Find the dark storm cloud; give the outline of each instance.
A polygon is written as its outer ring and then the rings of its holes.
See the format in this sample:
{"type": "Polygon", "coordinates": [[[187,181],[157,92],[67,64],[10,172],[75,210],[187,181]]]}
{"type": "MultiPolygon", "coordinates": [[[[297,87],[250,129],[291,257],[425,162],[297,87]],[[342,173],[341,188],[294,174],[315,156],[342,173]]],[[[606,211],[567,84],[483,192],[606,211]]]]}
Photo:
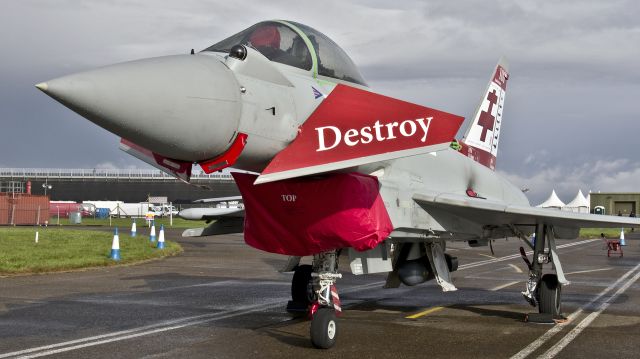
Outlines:
{"type": "Polygon", "coordinates": [[[404,1],[397,4],[386,1],[247,1],[239,3],[224,1],[4,1],[0,13],[0,121],[0,167],[110,167],[145,166],[117,150],[118,139],[56,103],[32,87],[36,82],[112,63],[201,49],[258,21],[275,17],[303,22],[329,35],[351,55],[375,91],[465,116],[472,114],[498,57],[507,55],[511,69],[498,167],[519,186],[531,188],[529,195],[534,204],[543,201],[554,186],[563,200],[569,201],[578,190],[640,189],[638,152],[640,72],[637,62],[640,57],[640,6],[632,1],[570,1],[556,2],[506,1],[404,1]]]}

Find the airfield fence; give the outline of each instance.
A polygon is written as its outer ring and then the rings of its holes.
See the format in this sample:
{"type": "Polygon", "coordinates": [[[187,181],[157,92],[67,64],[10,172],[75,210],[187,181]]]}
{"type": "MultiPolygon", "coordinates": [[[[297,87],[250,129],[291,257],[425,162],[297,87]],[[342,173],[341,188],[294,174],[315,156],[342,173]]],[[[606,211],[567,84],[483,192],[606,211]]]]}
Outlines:
{"type": "MultiPolygon", "coordinates": [[[[143,180],[176,180],[175,177],[158,170],[146,169],[48,169],[22,168],[0,168],[0,178],[15,179],[120,179],[143,180]]],[[[208,174],[201,172],[193,172],[191,178],[193,180],[226,180],[233,181],[232,175],[226,173],[216,173],[208,174]]]]}
{"type": "Polygon", "coordinates": [[[24,194],[10,194],[0,193],[0,225],[39,225],[49,220],[49,197],[45,196],[28,195],[24,194]]]}

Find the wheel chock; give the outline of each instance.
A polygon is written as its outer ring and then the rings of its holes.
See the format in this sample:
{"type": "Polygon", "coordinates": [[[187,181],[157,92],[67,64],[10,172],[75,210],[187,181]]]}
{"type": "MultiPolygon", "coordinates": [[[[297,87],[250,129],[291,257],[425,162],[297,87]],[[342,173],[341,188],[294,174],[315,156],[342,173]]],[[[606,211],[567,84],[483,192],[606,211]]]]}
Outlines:
{"type": "Polygon", "coordinates": [[[565,316],[555,316],[551,314],[547,313],[529,313],[525,315],[525,322],[537,324],[565,324],[568,320],[565,316]]]}
{"type": "Polygon", "coordinates": [[[525,322],[539,324],[556,324],[554,320],[553,321],[553,316],[552,314],[544,313],[528,313],[525,317],[525,322]]]}

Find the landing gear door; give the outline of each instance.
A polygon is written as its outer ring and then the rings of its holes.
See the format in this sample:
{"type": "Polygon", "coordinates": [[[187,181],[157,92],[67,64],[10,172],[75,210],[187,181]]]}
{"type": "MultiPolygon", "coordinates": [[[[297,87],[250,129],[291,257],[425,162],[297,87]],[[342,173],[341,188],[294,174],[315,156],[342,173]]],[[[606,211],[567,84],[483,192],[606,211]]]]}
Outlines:
{"type": "Polygon", "coordinates": [[[359,252],[352,248],[349,248],[349,258],[351,271],[355,275],[378,273],[389,272],[393,270],[392,265],[392,259],[390,255],[390,249],[387,241],[383,241],[376,247],[367,251],[359,252]]]}

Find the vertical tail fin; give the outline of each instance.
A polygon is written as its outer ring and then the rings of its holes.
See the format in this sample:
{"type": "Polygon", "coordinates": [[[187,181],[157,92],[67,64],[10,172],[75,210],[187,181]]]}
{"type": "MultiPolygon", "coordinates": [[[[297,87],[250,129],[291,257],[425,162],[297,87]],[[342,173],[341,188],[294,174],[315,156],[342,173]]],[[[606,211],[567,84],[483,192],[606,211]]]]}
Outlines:
{"type": "Polygon", "coordinates": [[[500,130],[502,123],[502,115],[506,91],[506,87],[509,76],[508,69],[508,65],[506,60],[503,56],[496,66],[483,97],[461,142],[462,147],[461,152],[465,155],[486,166],[494,171],[497,156],[500,134],[500,130]]]}

